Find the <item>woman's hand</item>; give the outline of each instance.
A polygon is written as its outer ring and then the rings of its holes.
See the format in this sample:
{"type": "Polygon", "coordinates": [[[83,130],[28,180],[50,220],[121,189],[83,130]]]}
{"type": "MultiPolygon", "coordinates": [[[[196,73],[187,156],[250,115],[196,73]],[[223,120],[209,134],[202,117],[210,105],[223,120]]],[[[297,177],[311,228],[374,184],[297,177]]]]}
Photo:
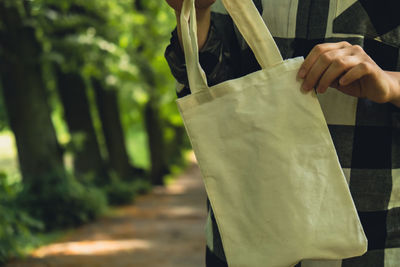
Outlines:
{"type": "MultiPolygon", "coordinates": [[[[202,10],[207,9],[217,0],[196,0],[196,8],[202,10]]],[[[178,12],[180,12],[182,7],[183,1],[184,0],[166,0],[166,1],[172,8],[178,12]]]]}
{"type": "MultiPolygon", "coordinates": [[[[211,14],[211,5],[217,0],[196,0],[195,5],[196,3],[197,25],[197,31],[199,51],[203,47],[207,39],[210,26],[211,14]]],[[[180,23],[180,13],[182,8],[183,0],[166,0],[167,3],[175,10],[177,22],[178,33],[179,41],[182,48],[182,41],[180,23]]]]}
{"type": "Polygon", "coordinates": [[[396,72],[388,72],[381,69],[366,53],[360,46],[350,44],[346,42],[328,43],[315,46],[307,57],[299,70],[298,77],[304,80],[302,87],[303,91],[309,91],[315,88],[318,93],[325,93],[329,86],[335,88],[346,94],[357,97],[366,98],[378,103],[382,103],[391,102],[397,105],[400,105],[400,73],[396,72]]]}

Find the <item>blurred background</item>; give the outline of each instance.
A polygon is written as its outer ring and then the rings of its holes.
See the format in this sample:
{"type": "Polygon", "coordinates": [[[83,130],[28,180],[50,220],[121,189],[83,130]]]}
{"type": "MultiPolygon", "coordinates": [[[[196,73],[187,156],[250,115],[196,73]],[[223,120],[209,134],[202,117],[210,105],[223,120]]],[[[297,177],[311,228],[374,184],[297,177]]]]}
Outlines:
{"type": "MultiPolygon", "coordinates": [[[[190,237],[181,232],[185,225],[191,234],[203,228],[205,200],[200,184],[193,182],[190,177],[200,178],[197,170],[187,159],[189,145],[175,102],[175,84],[163,55],[175,23],[174,14],[163,0],[0,0],[0,265],[16,261],[16,266],[42,266],[43,262],[38,259],[50,256],[43,266],[76,266],[78,261],[83,266],[169,266],[165,261],[175,252],[163,249],[179,239],[188,245],[186,238],[199,240],[192,249],[203,254],[202,232],[190,237]],[[162,241],[147,240],[156,231],[168,234],[162,241]],[[159,264],[146,262],[151,257],[159,259],[159,264]],[[170,219],[170,226],[156,224],[170,219]],[[67,255],[80,256],[74,262],[67,255]],[[50,251],[42,248],[53,244],[50,251]],[[27,257],[29,263],[18,262],[27,257]],[[90,259],[97,259],[97,263],[90,263],[90,259]],[[176,223],[179,218],[183,220],[181,225],[176,223]],[[141,264],[136,260],[142,255],[141,264]],[[61,258],[54,255],[63,255],[64,263],[61,258]]],[[[190,251],[177,247],[178,257],[170,266],[199,266],[197,260],[187,258],[190,251]]]]}

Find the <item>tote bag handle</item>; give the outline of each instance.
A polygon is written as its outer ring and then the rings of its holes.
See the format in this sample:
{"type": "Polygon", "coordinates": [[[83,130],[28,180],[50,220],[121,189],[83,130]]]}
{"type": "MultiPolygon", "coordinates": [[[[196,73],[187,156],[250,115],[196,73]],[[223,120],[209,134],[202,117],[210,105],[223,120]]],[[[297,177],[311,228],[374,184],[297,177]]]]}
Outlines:
{"type": "MultiPolygon", "coordinates": [[[[222,0],[223,4],[251,49],[261,67],[265,69],[284,62],[274,40],[252,0],[222,0]]],[[[206,76],[200,65],[198,51],[197,28],[196,12],[195,7],[195,0],[184,0],[180,18],[184,51],[189,82],[192,93],[197,93],[208,89],[206,76]]]]}

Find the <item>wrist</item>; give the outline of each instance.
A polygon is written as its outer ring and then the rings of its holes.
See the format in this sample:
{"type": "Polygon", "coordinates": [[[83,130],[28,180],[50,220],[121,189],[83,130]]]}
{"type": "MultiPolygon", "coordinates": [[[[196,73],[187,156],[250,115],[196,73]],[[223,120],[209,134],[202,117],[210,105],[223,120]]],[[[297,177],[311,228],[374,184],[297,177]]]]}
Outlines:
{"type": "MultiPolygon", "coordinates": [[[[211,5],[210,7],[204,8],[196,8],[196,16],[198,21],[210,15],[211,13],[211,5]]],[[[181,10],[175,10],[175,14],[177,19],[177,21],[179,21],[181,13],[181,10]]]]}
{"type": "Polygon", "coordinates": [[[198,41],[199,49],[200,51],[203,47],[207,40],[211,22],[211,7],[207,7],[209,8],[200,9],[198,8],[196,13],[198,28],[197,34],[198,36],[198,41]]]}
{"type": "Polygon", "coordinates": [[[206,18],[210,16],[211,12],[211,5],[210,7],[204,8],[197,8],[196,11],[197,20],[206,18]]]}
{"type": "Polygon", "coordinates": [[[389,102],[397,106],[398,107],[400,107],[400,72],[392,72],[386,71],[386,73],[390,78],[390,98],[389,102]]]}
{"type": "MultiPolygon", "coordinates": [[[[211,22],[211,6],[210,6],[206,8],[196,8],[197,33],[199,50],[201,50],[207,40],[209,30],[211,22]]],[[[177,21],[177,27],[178,35],[181,46],[182,47],[181,31],[180,20],[180,14],[181,14],[180,10],[175,10],[176,17],[177,21]]]]}

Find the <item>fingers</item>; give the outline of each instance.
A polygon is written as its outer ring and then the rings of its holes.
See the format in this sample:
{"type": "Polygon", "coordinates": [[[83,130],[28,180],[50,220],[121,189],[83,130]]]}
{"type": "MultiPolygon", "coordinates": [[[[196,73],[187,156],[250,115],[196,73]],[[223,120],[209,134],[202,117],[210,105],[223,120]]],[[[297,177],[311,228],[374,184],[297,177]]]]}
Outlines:
{"type": "Polygon", "coordinates": [[[361,62],[352,68],[344,75],[340,78],[339,83],[340,86],[346,86],[358,80],[367,75],[368,75],[372,74],[373,70],[373,66],[370,65],[373,65],[367,62],[361,62]]]}
{"type": "Polygon", "coordinates": [[[308,73],[312,67],[321,55],[324,54],[329,51],[340,49],[351,46],[352,45],[347,42],[341,42],[337,43],[328,43],[316,45],[311,51],[306,58],[303,63],[299,71],[298,76],[298,77],[302,79],[305,78],[308,73]]]}
{"type": "Polygon", "coordinates": [[[304,79],[302,87],[304,91],[309,91],[316,87],[317,93],[323,93],[327,91],[328,87],[334,87],[346,94],[356,97],[367,98],[378,103],[386,103],[393,97],[392,88],[396,87],[388,76],[365,52],[360,46],[356,45],[353,46],[346,42],[339,43],[330,43],[318,45],[314,47],[303,63],[298,73],[298,78],[304,79]]]}
{"type": "MultiPolygon", "coordinates": [[[[316,78],[318,79],[316,89],[318,93],[325,93],[328,87],[337,87],[340,83],[340,78],[344,75],[356,65],[360,62],[357,57],[351,56],[343,56],[339,57],[331,63],[325,72],[320,76],[316,78]]],[[[311,71],[310,74],[311,76],[311,71]]]]}
{"type": "Polygon", "coordinates": [[[166,1],[170,7],[177,11],[178,12],[180,12],[181,8],[182,8],[183,0],[166,0],[166,1]]]}
{"type": "Polygon", "coordinates": [[[325,53],[319,56],[315,62],[311,67],[306,76],[302,86],[305,91],[309,91],[317,87],[320,89],[324,89],[318,87],[325,86],[326,81],[328,80],[332,82],[340,75],[341,75],[346,67],[343,58],[349,53],[344,49],[340,49],[338,50],[333,50],[325,53]],[[321,85],[320,81],[325,82],[321,85]],[[332,77],[332,75],[336,75],[336,77],[332,77]]]}
{"type": "Polygon", "coordinates": [[[339,85],[338,89],[343,92],[354,96],[355,95],[358,97],[367,98],[375,102],[380,103],[387,103],[390,99],[390,79],[385,78],[385,74],[375,63],[367,62],[361,62],[349,70],[339,81],[339,85]],[[348,93],[352,87],[354,91],[348,93]]]}
{"type": "Polygon", "coordinates": [[[344,75],[354,67],[361,63],[366,64],[371,60],[360,46],[353,46],[346,42],[339,43],[318,45],[312,50],[304,62],[298,74],[299,78],[303,77],[304,79],[302,87],[304,91],[309,91],[315,88],[320,93],[324,93],[329,87],[334,85],[344,75]]]}

